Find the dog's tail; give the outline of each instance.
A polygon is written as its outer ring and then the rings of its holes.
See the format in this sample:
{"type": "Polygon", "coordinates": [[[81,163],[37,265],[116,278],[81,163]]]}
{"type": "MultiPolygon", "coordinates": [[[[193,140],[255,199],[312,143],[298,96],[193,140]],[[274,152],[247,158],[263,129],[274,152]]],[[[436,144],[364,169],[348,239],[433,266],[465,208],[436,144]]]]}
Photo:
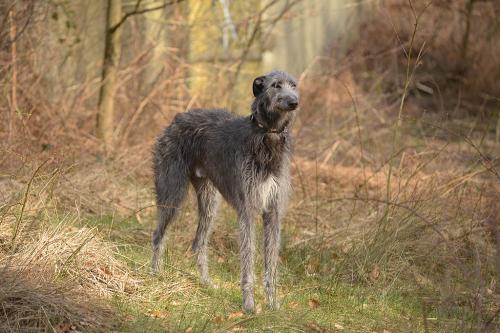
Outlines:
{"type": "Polygon", "coordinates": [[[158,224],[153,234],[152,242],[153,244],[152,269],[153,273],[158,271],[165,247],[165,243],[164,239],[167,226],[173,221],[187,192],[188,182],[188,168],[180,153],[174,145],[167,145],[160,140],[156,147],[154,155],[154,170],[156,194],[158,210],[158,224]]]}

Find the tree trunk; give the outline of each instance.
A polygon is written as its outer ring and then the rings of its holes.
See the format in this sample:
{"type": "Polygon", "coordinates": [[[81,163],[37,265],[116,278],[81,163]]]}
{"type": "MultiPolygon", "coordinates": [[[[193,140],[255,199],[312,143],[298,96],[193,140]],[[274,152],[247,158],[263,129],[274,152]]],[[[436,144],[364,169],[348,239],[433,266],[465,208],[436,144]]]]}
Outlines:
{"type": "Polygon", "coordinates": [[[466,3],[465,14],[465,22],[466,24],[464,33],[462,39],[460,62],[458,65],[458,72],[464,75],[468,67],[467,64],[467,54],[469,43],[470,28],[471,26],[472,14],[475,0],[470,0],[466,3]]]}
{"type": "MultiPolygon", "coordinates": [[[[151,55],[142,75],[142,93],[147,94],[152,89],[163,69],[164,65],[166,50],[166,34],[165,23],[167,8],[157,10],[148,12],[144,14],[144,33],[145,41],[144,45],[146,49],[152,48],[151,55]]],[[[147,4],[152,7],[161,5],[161,1],[157,0],[147,4]]]]}
{"type": "Polygon", "coordinates": [[[114,99],[117,83],[117,75],[121,52],[121,27],[115,28],[122,18],[122,5],[121,0],[108,0],[108,4],[106,20],[105,45],[101,85],[98,104],[97,125],[97,136],[103,143],[106,150],[110,149],[112,141],[114,104],[114,99]]]}
{"type": "Polygon", "coordinates": [[[500,105],[498,105],[497,113],[497,117],[496,134],[496,142],[499,143],[500,143],[500,105]]]}
{"type": "Polygon", "coordinates": [[[14,11],[14,7],[9,11],[10,27],[11,56],[12,72],[11,94],[10,113],[9,111],[8,137],[8,143],[10,143],[12,138],[13,130],[13,126],[14,118],[18,108],[17,103],[17,64],[16,35],[16,27],[14,11]]]}

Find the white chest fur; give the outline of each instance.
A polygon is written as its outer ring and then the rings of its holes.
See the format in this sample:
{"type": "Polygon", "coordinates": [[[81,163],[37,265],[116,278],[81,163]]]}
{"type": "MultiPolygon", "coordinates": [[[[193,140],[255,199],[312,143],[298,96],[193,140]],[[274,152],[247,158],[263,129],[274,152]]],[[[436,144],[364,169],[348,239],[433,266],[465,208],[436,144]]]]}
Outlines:
{"type": "Polygon", "coordinates": [[[263,209],[266,210],[270,201],[273,196],[275,196],[278,190],[278,183],[275,177],[274,176],[270,176],[262,182],[260,184],[258,190],[258,195],[263,209]]]}

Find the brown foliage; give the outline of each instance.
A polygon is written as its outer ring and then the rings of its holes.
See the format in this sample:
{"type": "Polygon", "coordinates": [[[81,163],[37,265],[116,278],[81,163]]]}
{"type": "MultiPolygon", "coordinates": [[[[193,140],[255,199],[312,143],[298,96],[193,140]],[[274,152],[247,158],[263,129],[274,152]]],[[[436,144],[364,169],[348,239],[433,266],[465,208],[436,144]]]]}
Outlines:
{"type": "Polygon", "coordinates": [[[496,1],[486,1],[464,0],[456,1],[444,0],[428,2],[422,1],[388,0],[381,2],[360,29],[360,39],[353,48],[352,56],[361,59],[356,65],[357,78],[362,86],[371,91],[375,89],[385,95],[387,101],[392,102],[401,94],[406,78],[407,57],[416,17],[420,16],[414,42],[412,46],[413,64],[419,67],[412,80],[410,90],[411,96],[425,107],[447,113],[451,113],[450,108],[460,111],[466,110],[475,113],[483,112],[481,106],[483,102],[495,105],[494,97],[500,95],[500,70],[500,59],[497,55],[500,51],[500,3],[496,1]],[[419,62],[415,61],[419,52],[422,56],[419,62]]]}

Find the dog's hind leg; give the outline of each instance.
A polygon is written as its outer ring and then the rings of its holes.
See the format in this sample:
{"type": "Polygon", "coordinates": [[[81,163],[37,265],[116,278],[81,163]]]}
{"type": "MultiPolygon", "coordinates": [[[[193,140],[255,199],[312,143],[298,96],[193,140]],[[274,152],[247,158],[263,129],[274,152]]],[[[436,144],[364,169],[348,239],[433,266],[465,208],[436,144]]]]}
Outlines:
{"type": "Polygon", "coordinates": [[[165,242],[165,234],[167,226],[173,221],[187,192],[188,181],[187,170],[184,163],[179,159],[170,158],[170,159],[165,158],[155,165],[155,182],[159,220],[155,231],[154,232],[152,241],[153,245],[152,268],[152,272],[157,272],[164,252],[165,242]]]}
{"type": "Polygon", "coordinates": [[[201,283],[208,286],[212,286],[208,270],[208,243],[220,198],[218,191],[208,179],[194,176],[191,180],[197,194],[198,208],[198,225],[195,238],[192,245],[193,252],[197,254],[197,265],[199,270],[201,283]]]}
{"type": "Polygon", "coordinates": [[[242,209],[238,214],[238,221],[240,229],[240,259],[241,281],[241,286],[243,298],[243,310],[246,312],[252,312],[255,310],[254,295],[254,286],[255,282],[254,269],[255,245],[255,225],[252,214],[250,209],[242,209]]]}

